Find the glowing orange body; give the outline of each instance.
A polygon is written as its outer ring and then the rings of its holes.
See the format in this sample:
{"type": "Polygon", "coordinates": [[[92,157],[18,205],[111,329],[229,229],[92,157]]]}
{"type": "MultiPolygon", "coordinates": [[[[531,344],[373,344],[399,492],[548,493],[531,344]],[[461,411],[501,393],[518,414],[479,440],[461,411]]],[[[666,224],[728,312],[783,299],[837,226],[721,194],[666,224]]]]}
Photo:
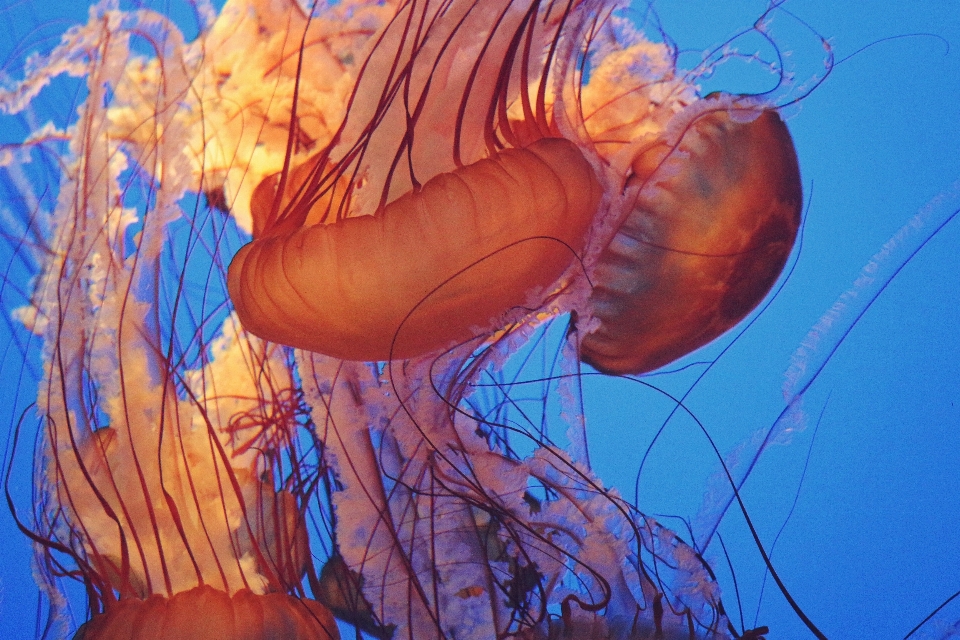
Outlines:
{"type": "Polygon", "coordinates": [[[282,638],[286,640],[334,640],[340,637],[331,612],[317,602],[299,599],[285,594],[275,593],[257,596],[243,589],[231,597],[206,585],[189,591],[179,593],[168,599],[156,594],[145,600],[126,599],[110,604],[106,613],[93,618],[78,630],[74,640],[124,640],[128,639],[189,640],[202,638],[209,640],[261,640],[269,638],[282,638]]]}
{"type": "MultiPolygon", "coordinates": [[[[604,253],[592,278],[594,287],[590,303],[601,327],[583,338],[580,358],[604,373],[634,374],[654,370],[710,342],[745,317],[764,297],[778,277],[790,253],[800,222],[802,198],[798,165],[790,134],[776,112],[767,109],[750,122],[736,122],[728,110],[718,110],[701,115],[689,128],[675,150],[661,144],[640,155],[633,163],[634,176],[644,183],[635,206],[604,253]]],[[[740,117],[750,118],[749,110],[740,117]]]]}
{"type": "Polygon", "coordinates": [[[229,269],[229,290],[244,328],[265,339],[350,360],[381,360],[412,357],[470,339],[513,308],[527,305],[530,293],[551,288],[582,247],[600,197],[600,188],[590,167],[572,142],[545,138],[524,149],[514,149],[430,180],[420,189],[395,200],[377,214],[299,229],[290,234],[257,239],[237,253],[229,269]]]}

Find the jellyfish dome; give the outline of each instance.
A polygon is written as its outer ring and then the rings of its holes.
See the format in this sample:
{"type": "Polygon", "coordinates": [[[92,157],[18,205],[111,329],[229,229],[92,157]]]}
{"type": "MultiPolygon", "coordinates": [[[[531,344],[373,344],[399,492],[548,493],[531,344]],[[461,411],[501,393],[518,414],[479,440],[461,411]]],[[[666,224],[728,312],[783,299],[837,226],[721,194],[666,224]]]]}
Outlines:
{"type": "Polygon", "coordinates": [[[740,321],[762,301],[777,279],[791,251],[799,228],[802,197],[797,159],[788,130],[774,110],[758,111],[724,103],[720,97],[707,97],[675,147],[662,143],[644,151],[633,161],[631,179],[643,183],[636,204],[602,254],[595,272],[590,308],[600,327],[583,338],[580,358],[605,373],[642,373],[661,367],[706,344],[740,321]]]}

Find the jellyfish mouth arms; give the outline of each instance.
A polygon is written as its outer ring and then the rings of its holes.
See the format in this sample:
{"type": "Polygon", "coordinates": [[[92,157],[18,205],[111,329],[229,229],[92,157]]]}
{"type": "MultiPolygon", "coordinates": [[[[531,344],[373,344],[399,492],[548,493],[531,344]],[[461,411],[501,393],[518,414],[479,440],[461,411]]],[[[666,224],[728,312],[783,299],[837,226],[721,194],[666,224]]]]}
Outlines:
{"type": "Polygon", "coordinates": [[[563,139],[544,138],[523,149],[511,149],[448,173],[441,174],[382,208],[375,215],[346,218],[335,223],[300,228],[286,234],[256,239],[236,253],[228,272],[228,290],[244,328],[267,340],[348,360],[370,361],[418,357],[497,329],[505,314],[528,303],[532,293],[549,292],[584,246],[584,239],[600,202],[601,189],[592,168],[574,144],[563,139]]]}
{"type": "Polygon", "coordinates": [[[696,118],[676,147],[657,146],[636,158],[633,164],[634,179],[643,181],[636,203],[605,251],[591,277],[594,286],[590,300],[591,311],[600,324],[582,340],[580,358],[600,371],[611,374],[639,374],[659,368],[703,346],[734,326],[761,302],[776,281],[791,252],[801,220],[802,193],[797,156],[788,130],[776,111],[749,109],[744,114],[721,106],[696,118]]]}

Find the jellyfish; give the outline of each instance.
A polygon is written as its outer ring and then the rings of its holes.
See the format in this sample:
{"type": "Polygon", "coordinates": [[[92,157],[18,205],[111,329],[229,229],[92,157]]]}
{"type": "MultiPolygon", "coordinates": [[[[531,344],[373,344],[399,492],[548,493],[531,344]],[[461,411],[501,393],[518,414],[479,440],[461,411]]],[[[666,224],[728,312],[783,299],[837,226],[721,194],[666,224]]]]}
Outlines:
{"type": "Polygon", "coordinates": [[[261,183],[250,206],[259,235],[233,258],[229,277],[231,298],[245,327],[262,337],[303,349],[352,360],[392,360],[422,355],[503,326],[508,310],[541,307],[550,287],[578,257],[592,292],[584,310],[588,327],[580,349],[584,361],[607,373],[643,373],[668,363],[722,334],[755,307],[772,286],[790,253],[800,222],[801,181],[791,138],[778,115],[758,101],[716,95],[699,102],[682,81],[646,78],[626,65],[640,55],[641,43],[617,53],[592,52],[586,32],[592,21],[590,3],[538,7],[506,2],[431,8],[402,7],[375,45],[359,77],[354,96],[379,97],[372,120],[363,121],[363,108],[351,109],[333,143],[306,164],[261,183]],[[573,54],[594,58],[591,80],[581,88],[569,59],[573,54]],[[456,133],[449,151],[429,133],[452,124],[456,133]],[[457,62],[463,51],[481,45],[483,53],[473,66],[457,62]],[[488,111],[481,127],[465,119],[471,110],[488,111]],[[495,27],[479,39],[473,30],[495,18],[495,27]],[[402,71],[381,79],[378,68],[390,65],[402,71]],[[394,159],[388,173],[374,167],[384,157],[394,159]],[[369,192],[380,193],[376,211],[370,211],[369,192]],[[350,175],[364,175],[364,184],[354,190],[350,175]],[[622,90],[625,73],[636,86],[622,90]],[[405,126],[393,114],[407,110],[405,126]],[[396,166],[405,154],[409,167],[396,166]]]}
{"type": "MultiPolygon", "coordinates": [[[[241,578],[323,617],[313,600],[372,637],[495,637],[499,632],[546,638],[561,632],[724,634],[732,600],[719,585],[683,523],[649,515],[648,493],[630,501],[601,482],[595,463],[596,424],[585,417],[578,387],[596,380],[579,367],[565,311],[578,308],[574,331],[586,333],[605,318],[592,318],[574,303],[591,297],[581,274],[591,273],[619,220],[600,220],[581,245],[568,240],[562,273],[511,300],[494,321],[486,310],[423,357],[377,364],[281,347],[251,335],[229,310],[226,265],[251,230],[256,243],[285,231],[286,213],[332,221],[352,212],[373,213],[441,174],[469,171],[490,157],[484,131],[489,95],[459,105],[454,130],[430,127],[449,104],[417,101],[417,73],[396,84],[396,109],[383,109],[382,92],[359,90],[390,85],[377,54],[420,45],[397,37],[396,4],[335,5],[300,23],[291,3],[229,3],[216,18],[207,13],[203,48],[187,41],[179,51],[159,45],[153,14],[126,15],[135,34],[152,33],[148,55],[131,60],[121,55],[112,70],[132,80],[110,83],[102,101],[110,129],[134,170],[115,179],[141,218],[118,223],[112,255],[117,266],[103,288],[77,286],[96,315],[77,339],[96,356],[76,359],[79,415],[88,416],[91,447],[68,446],[62,458],[111,469],[110,453],[143,446],[160,453],[179,448],[181,461],[213,448],[218,455],[199,458],[211,473],[172,463],[157,466],[156,475],[229,480],[230,487],[214,484],[226,535],[214,558],[235,558],[241,578]],[[170,417],[156,439],[122,438],[127,423],[111,402],[170,417]],[[110,312],[114,278],[134,276],[137,263],[152,264],[170,279],[132,287],[131,305],[110,312]],[[137,385],[93,365],[112,360],[125,372],[137,360],[137,385]],[[250,94],[250,67],[272,82],[266,100],[250,94]],[[161,113],[164,133],[185,142],[174,150],[161,146],[153,124],[161,113]],[[307,526],[316,513],[330,519],[328,533],[307,526]],[[155,259],[147,251],[159,238],[171,240],[155,259]],[[166,78],[183,69],[182,92],[166,78]],[[306,173],[313,192],[294,193],[306,173]],[[449,156],[430,155],[438,137],[449,156]],[[136,194],[130,174],[150,185],[136,194]],[[176,108],[162,109],[164,96],[174,96],[176,108]],[[305,194],[320,205],[296,206],[305,194]],[[175,242],[178,221],[188,241],[175,242]],[[191,304],[179,292],[200,292],[191,304]],[[103,331],[126,338],[111,343],[103,331]],[[271,46],[249,47],[260,37],[271,46]],[[190,202],[182,193],[207,195],[190,202]],[[246,46],[230,47],[231,34],[246,46]]],[[[108,538],[79,531],[68,506],[56,511],[62,530],[40,529],[42,541],[68,531],[73,556],[55,550],[52,574],[96,575],[93,603],[109,592],[120,602],[143,599],[146,579],[166,567],[134,571],[117,562],[108,538]],[[81,560],[99,557],[101,565],[75,571],[81,560]]],[[[658,103],[666,121],[701,100],[675,72],[669,49],[641,42],[618,18],[607,15],[580,31],[603,54],[637,47],[608,77],[623,78],[637,68],[660,68],[658,103]]],[[[564,106],[597,98],[541,82],[553,121],[525,113],[508,102],[517,72],[488,90],[506,94],[501,108],[517,148],[557,138],[580,142],[589,137],[563,120],[564,106]]],[[[51,326],[43,299],[35,295],[16,316],[41,334],[51,326]]],[[[200,548],[186,526],[174,524],[174,543],[200,548]]],[[[682,157],[686,124],[704,120],[688,110],[689,119],[672,130],[682,157]]],[[[191,507],[174,500],[163,480],[163,502],[193,518],[191,507]]],[[[463,275],[473,277],[496,252],[468,261],[463,275]]],[[[730,112],[736,98],[726,97],[721,110],[706,108],[704,119],[730,112]]],[[[575,32],[573,14],[542,12],[575,32]]],[[[388,337],[388,350],[403,345],[405,323],[388,337]]],[[[33,137],[38,148],[57,142],[59,131],[33,137]]],[[[600,65],[567,89],[603,77],[600,65]]],[[[424,29],[449,27],[439,19],[423,21],[424,29]]],[[[127,537],[162,539],[134,528],[127,537]]],[[[532,28],[530,41],[551,40],[532,28]]],[[[452,95],[463,96],[463,86],[452,82],[452,95]]],[[[187,503],[205,487],[186,490],[187,503]]],[[[545,18],[538,28],[560,28],[545,18]]],[[[425,304],[440,296],[420,293],[425,304]]]]}

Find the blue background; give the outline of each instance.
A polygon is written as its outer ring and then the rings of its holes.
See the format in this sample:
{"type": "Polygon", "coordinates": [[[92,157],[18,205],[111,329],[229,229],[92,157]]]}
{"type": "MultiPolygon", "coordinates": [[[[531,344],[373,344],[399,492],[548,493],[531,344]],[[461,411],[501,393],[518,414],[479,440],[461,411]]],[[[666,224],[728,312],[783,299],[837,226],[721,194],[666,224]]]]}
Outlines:
{"type": "MultiPolygon", "coordinates": [[[[835,638],[899,638],[960,586],[960,310],[960,221],[952,222],[909,262],[847,337],[807,395],[804,405],[809,426],[788,444],[767,450],[742,492],[748,509],[767,548],[786,521],[772,560],[797,601],[827,636],[835,638]]],[[[780,388],[792,354],[815,322],[852,283],[865,263],[914,213],[960,178],[960,4],[956,0],[852,2],[790,0],[784,7],[829,40],[838,61],[872,43],[876,44],[837,65],[823,84],[785,113],[798,150],[808,205],[801,253],[781,293],[714,366],[686,402],[724,452],[756,430],[770,426],[784,406],[780,388]]],[[[633,382],[589,378],[585,394],[592,460],[603,480],[631,497],[642,454],[670,404],[633,382]]],[[[700,506],[707,477],[716,470],[716,460],[690,420],[671,420],[639,476],[639,505],[645,512],[693,517],[700,506]]],[[[717,46],[751,25],[764,12],[764,2],[656,2],[664,30],[684,52],[680,63],[695,64],[703,50],[717,46]]],[[[771,639],[808,637],[771,582],[759,599],[763,565],[739,513],[729,512],[720,528],[737,575],[746,626],[769,625],[771,639]]],[[[31,637],[37,591],[30,577],[28,546],[4,508],[0,513],[0,637],[31,637]]],[[[17,46],[26,42],[52,45],[43,37],[85,17],[82,2],[65,9],[48,2],[6,0],[0,16],[0,50],[5,72],[18,75],[17,46]],[[49,12],[72,14],[59,22],[49,12]]],[[[771,31],[795,68],[797,83],[822,72],[825,52],[815,34],[783,10],[772,14],[771,31]]],[[[705,88],[753,92],[769,86],[772,78],[756,64],[731,64],[718,71],[705,88]]],[[[19,357],[8,352],[3,362],[0,419],[16,420],[9,404],[19,357]]],[[[739,626],[736,598],[717,542],[706,552],[722,576],[726,606],[739,626]]],[[[30,476],[22,460],[11,481],[15,494],[29,506],[30,476]]],[[[734,43],[740,53],[772,52],[754,33],[734,43]]],[[[688,377],[681,375],[649,379],[669,391],[683,390],[688,377]]],[[[729,336],[687,360],[710,359],[731,341],[729,336]]],[[[960,603],[954,602],[940,618],[950,623],[960,619],[960,603]]],[[[2,210],[18,213],[21,202],[1,202],[2,210]]],[[[943,207],[960,207],[956,194],[943,207]]]]}

